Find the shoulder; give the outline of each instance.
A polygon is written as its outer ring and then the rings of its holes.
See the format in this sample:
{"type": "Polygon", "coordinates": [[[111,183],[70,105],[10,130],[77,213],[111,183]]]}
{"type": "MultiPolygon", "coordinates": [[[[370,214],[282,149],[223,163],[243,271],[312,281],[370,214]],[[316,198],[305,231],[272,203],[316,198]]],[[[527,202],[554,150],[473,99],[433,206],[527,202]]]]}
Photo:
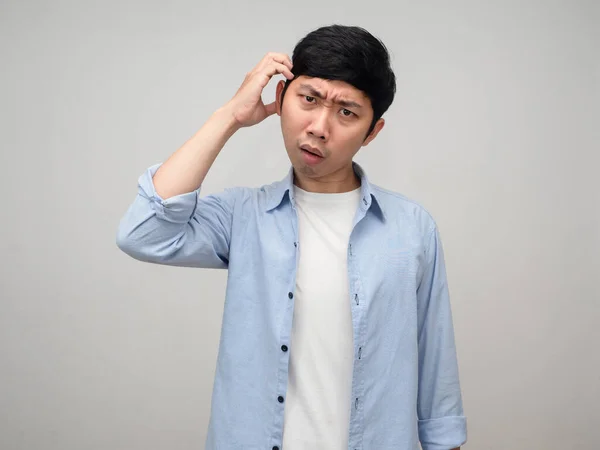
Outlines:
{"type": "Polygon", "coordinates": [[[420,232],[423,237],[427,237],[431,232],[437,228],[436,222],[431,212],[421,203],[398,192],[393,191],[371,183],[370,185],[372,194],[380,205],[385,215],[387,220],[394,224],[413,227],[420,232]]]}

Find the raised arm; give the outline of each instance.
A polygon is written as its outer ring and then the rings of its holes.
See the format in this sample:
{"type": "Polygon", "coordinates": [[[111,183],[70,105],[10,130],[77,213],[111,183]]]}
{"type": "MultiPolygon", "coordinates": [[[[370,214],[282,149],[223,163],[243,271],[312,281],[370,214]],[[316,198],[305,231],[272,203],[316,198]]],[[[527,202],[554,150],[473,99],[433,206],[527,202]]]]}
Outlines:
{"type": "Polygon", "coordinates": [[[287,55],[269,52],[247,76],[233,98],[225,105],[214,113],[196,134],[191,138],[164,163],[151,167],[139,178],[137,195],[120,222],[117,234],[117,244],[120,249],[134,258],[144,261],[163,264],[213,268],[226,268],[228,264],[232,220],[236,202],[241,190],[236,188],[202,198],[198,195],[202,184],[212,165],[230,137],[241,128],[255,125],[276,112],[275,102],[265,105],[261,97],[264,88],[275,74],[281,73],[289,79],[293,78],[291,61],[287,55]]]}

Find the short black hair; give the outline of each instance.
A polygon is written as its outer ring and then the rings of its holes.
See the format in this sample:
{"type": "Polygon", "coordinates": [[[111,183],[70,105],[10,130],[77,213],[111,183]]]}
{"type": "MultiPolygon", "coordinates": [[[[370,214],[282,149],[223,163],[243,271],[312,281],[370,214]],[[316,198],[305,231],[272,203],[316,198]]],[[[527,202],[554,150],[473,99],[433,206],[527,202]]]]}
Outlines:
{"type": "MultiPolygon", "coordinates": [[[[389,54],[383,42],[361,27],[338,25],[330,25],[316,29],[308,34],[298,42],[294,49],[292,58],[293,66],[292,72],[296,78],[301,75],[318,78],[343,81],[364,92],[371,102],[374,114],[367,136],[371,133],[376,123],[387,110],[393,101],[396,90],[395,76],[391,67],[389,54]]],[[[281,99],[282,103],[286,91],[292,80],[286,80],[281,99]]]]}

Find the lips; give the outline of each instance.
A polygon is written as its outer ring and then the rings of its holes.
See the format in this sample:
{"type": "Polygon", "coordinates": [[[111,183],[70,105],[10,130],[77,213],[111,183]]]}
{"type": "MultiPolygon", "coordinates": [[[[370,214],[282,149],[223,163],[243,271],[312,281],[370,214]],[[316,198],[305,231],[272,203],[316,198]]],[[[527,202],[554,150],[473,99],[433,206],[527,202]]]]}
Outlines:
{"type": "Polygon", "coordinates": [[[317,148],[309,146],[310,145],[303,145],[299,148],[302,150],[306,151],[310,153],[318,156],[322,158],[324,157],[323,153],[317,148]]]}

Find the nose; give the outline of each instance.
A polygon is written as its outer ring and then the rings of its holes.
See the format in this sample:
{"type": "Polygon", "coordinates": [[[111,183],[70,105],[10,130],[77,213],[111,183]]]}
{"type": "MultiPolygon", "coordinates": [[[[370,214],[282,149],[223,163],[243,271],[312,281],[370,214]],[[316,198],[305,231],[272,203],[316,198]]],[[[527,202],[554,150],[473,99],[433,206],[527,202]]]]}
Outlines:
{"type": "Polygon", "coordinates": [[[320,108],[314,112],[309,127],[308,125],[307,133],[312,136],[317,138],[323,141],[327,141],[329,134],[329,108],[320,108]]]}

